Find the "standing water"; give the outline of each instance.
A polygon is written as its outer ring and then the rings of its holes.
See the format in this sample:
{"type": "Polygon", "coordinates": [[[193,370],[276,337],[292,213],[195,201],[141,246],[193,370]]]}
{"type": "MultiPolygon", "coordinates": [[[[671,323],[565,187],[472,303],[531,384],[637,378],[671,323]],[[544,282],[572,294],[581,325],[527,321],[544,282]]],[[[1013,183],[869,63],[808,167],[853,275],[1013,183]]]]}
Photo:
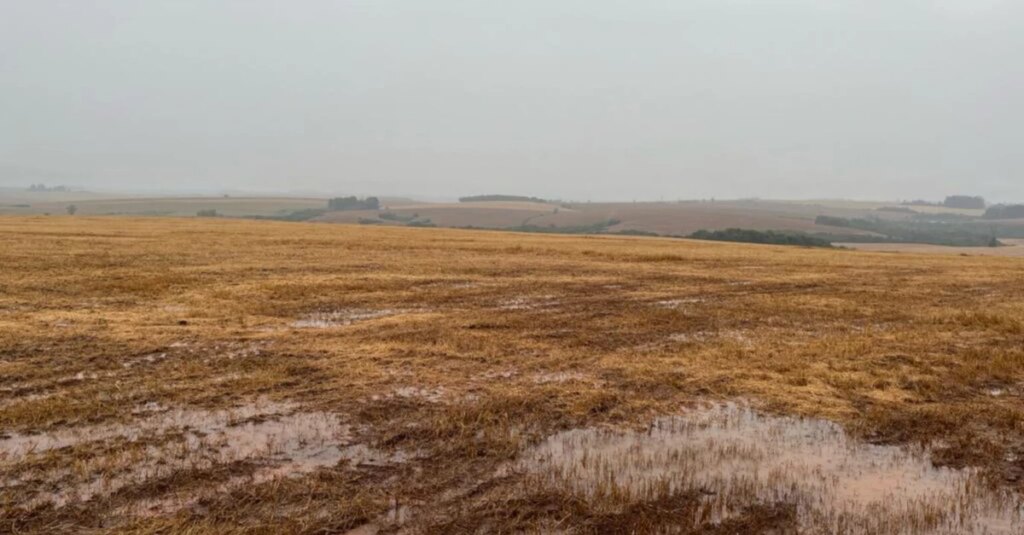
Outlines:
{"type": "Polygon", "coordinates": [[[747,506],[758,504],[795,504],[801,532],[863,534],[888,533],[972,533],[1013,534],[1024,533],[1024,514],[1018,495],[986,486],[977,471],[934,467],[922,450],[866,444],[850,438],[837,424],[824,420],[762,415],[742,405],[724,404],[690,411],[683,416],[657,419],[644,433],[591,428],[571,430],[553,436],[526,453],[517,466],[550,484],[566,488],[594,500],[641,502],[669,494],[689,492],[701,497],[699,511],[693,523],[718,522],[737,515],[747,506]]]}

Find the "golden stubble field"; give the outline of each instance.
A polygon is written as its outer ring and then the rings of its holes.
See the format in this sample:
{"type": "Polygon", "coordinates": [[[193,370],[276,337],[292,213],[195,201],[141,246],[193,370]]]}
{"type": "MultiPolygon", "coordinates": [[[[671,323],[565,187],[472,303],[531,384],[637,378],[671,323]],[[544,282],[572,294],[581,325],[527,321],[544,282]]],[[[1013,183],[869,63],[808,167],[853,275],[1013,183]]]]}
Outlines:
{"type": "Polygon", "coordinates": [[[784,479],[793,466],[841,454],[876,467],[885,458],[884,480],[903,477],[913,461],[917,484],[958,485],[960,516],[972,515],[974,503],[1003,503],[984,525],[1010,534],[1024,479],[1024,267],[1020,259],[897,254],[737,245],[665,239],[531,235],[493,232],[219,220],[58,217],[0,217],[0,532],[376,533],[597,532],[934,532],[954,506],[932,505],[926,514],[895,512],[883,527],[813,501],[855,503],[876,491],[784,479]],[[737,466],[768,466],[788,452],[791,464],[754,479],[736,477],[737,466]],[[708,469],[728,456],[726,474],[708,469]],[[774,450],[762,450],[758,436],[770,437],[774,450]]]}

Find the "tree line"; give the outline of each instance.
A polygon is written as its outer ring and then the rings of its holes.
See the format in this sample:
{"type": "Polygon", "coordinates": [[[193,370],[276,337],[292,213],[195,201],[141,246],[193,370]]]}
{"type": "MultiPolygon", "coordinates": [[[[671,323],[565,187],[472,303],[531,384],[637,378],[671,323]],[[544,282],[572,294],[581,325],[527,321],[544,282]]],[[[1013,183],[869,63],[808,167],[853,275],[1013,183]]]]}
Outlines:
{"type": "Polygon", "coordinates": [[[378,210],[381,206],[378,198],[373,196],[360,199],[354,196],[347,197],[337,197],[329,199],[327,209],[336,211],[345,210],[378,210]]]}
{"type": "Polygon", "coordinates": [[[496,201],[513,202],[525,202],[548,203],[549,201],[541,198],[526,196],[495,194],[490,194],[488,195],[480,195],[460,197],[458,200],[462,203],[477,202],[492,202],[496,201]]]}

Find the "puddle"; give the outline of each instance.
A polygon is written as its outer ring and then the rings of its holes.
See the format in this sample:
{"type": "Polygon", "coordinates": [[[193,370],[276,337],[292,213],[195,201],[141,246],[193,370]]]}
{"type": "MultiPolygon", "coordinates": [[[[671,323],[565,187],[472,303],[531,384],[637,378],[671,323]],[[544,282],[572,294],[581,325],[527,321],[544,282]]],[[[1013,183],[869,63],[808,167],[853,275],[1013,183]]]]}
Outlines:
{"type": "Polygon", "coordinates": [[[326,328],[350,325],[358,322],[392,316],[401,312],[393,309],[346,309],[334,311],[312,313],[292,323],[291,326],[297,328],[326,328]]]}
{"type": "Polygon", "coordinates": [[[370,447],[363,444],[354,444],[340,450],[343,458],[356,467],[371,466],[384,466],[404,463],[420,455],[416,453],[411,453],[401,450],[389,452],[370,447]]]}
{"type": "Polygon", "coordinates": [[[263,355],[267,349],[271,346],[272,342],[268,341],[254,342],[246,344],[239,344],[229,348],[220,355],[228,360],[258,357],[263,355]]]}
{"type": "Polygon", "coordinates": [[[79,382],[93,380],[97,379],[101,376],[94,372],[89,372],[81,371],[73,376],[66,377],[61,379],[58,379],[57,383],[62,385],[74,382],[79,382]]]}
{"type": "Polygon", "coordinates": [[[498,308],[502,310],[531,310],[558,306],[561,303],[552,296],[540,296],[535,298],[523,297],[512,298],[503,300],[498,303],[498,308]]]}
{"type": "Polygon", "coordinates": [[[578,372],[566,372],[539,373],[533,376],[533,382],[537,384],[562,383],[586,380],[587,376],[578,372]]]}
{"type": "Polygon", "coordinates": [[[747,331],[735,330],[724,330],[722,331],[706,331],[684,332],[670,334],[667,338],[669,342],[684,343],[705,343],[713,340],[730,341],[746,347],[752,347],[752,341],[747,331]]]}
{"type": "Polygon", "coordinates": [[[681,298],[677,299],[660,300],[653,303],[657,306],[662,308],[675,309],[679,308],[687,304],[696,304],[705,302],[705,298],[681,298]]]}
{"type": "Polygon", "coordinates": [[[669,341],[684,343],[694,342],[701,343],[705,342],[713,338],[713,334],[705,331],[698,331],[691,333],[674,333],[668,336],[669,341]]]}
{"type": "Polygon", "coordinates": [[[374,401],[378,401],[386,399],[393,399],[397,398],[404,399],[415,399],[424,401],[430,403],[438,403],[442,401],[446,395],[446,389],[442,387],[430,388],[425,388],[410,386],[405,386],[397,388],[388,394],[382,395],[373,395],[370,399],[374,401]]]}
{"type": "Polygon", "coordinates": [[[425,282],[418,285],[419,288],[431,289],[440,288],[465,289],[481,287],[483,285],[478,282],[467,280],[434,280],[436,281],[425,282]]]}
{"type": "Polygon", "coordinates": [[[158,402],[149,402],[137,406],[131,410],[131,414],[136,415],[151,413],[159,413],[168,411],[169,408],[158,402]]]}
{"type": "Polygon", "coordinates": [[[983,390],[986,395],[993,398],[1014,397],[1024,397],[1024,383],[1019,384],[1012,384],[1000,386],[995,386],[984,388],[983,390]]]}
{"type": "Polygon", "coordinates": [[[572,430],[555,435],[525,453],[515,467],[546,483],[563,487],[594,500],[645,501],[670,493],[694,492],[703,495],[696,520],[718,522],[738,514],[744,507],[757,503],[795,503],[801,532],[865,534],[886,533],[978,533],[1007,534],[1024,532],[1024,516],[1019,499],[1005,491],[990,490],[975,471],[933,467],[924,451],[860,443],[848,437],[838,425],[824,420],[763,416],[744,406],[727,404],[692,410],[684,416],[658,419],[644,433],[591,428],[572,430]]]}
{"type": "MultiPolygon", "coordinates": [[[[206,432],[223,428],[255,417],[278,414],[293,409],[290,405],[264,401],[229,409],[211,411],[188,409],[177,409],[162,411],[153,416],[125,423],[115,423],[63,428],[49,432],[36,434],[13,433],[0,439],[0,461],[17,461],[29,454],[36,454],[82,444],[120,438],[130,442],[164,433],[176,428],[206,432]]],[[[131,409],[140,412],[159,411],[160,405],[147,403],[131,409]]]]}
{"type": "MultiPolygon", "coordinates": [[[[47,392],[43,393],[35,393],[19,395],[20,396],[8,399],[0,400],[0,409],[11,407],[24,403],[29,403],[52,398],[56,396],[56,394],[52,392],[47,392]]],[[[1,432],[0,437],[4,436],[1,432]]]]}
{"type": "Polygon", "coordinates": [[[500,379],[510,379],[514,377],[518,374],[518,371],[514,369],[506,370],[489,371],[482,374],[478,377],[489,380],[500,379]]]}
{"type": "Polygon", "coordinates": [[[247,485],[256,485],[285,477],[297,477],[323,467],[329,467],[345,461],[355,468],[378,467],[404,463],[416,456],[400,451],[390,453],[375,449],[360,443],[343,447],[331,446],[321,449],[317,455],[296,458],[292,458],[289,463],[261,467],[250,475],[233,477],[219,485],[195,489],[154,499],[143,499],[121,509],[120,513],[143,517],[154,517],[168,515],[195,506],[203,500],[215,498],[219,494],[224,494],[247,485]]]}
{"type": "Polygon", "coordinates": [[[232,342],[223,342],[201,345],[187,341],[175,341],[167,346],[167,350],[154,352],[131,358],[121,364],[122,368],[129,369],[137,367],[158,364],[170,358],[184,356],[203,356],[203,363],[208,363],[213,358],[232,360],[238,358],[251,358],[263,355],[271,345],[272,341],[232,342]]]}
{"type": "Polygon", "coordinates": [[[168,355],[165,351],[160,353],[153,353],[141,356],[139,358],[122,363],[122,368],[131,368],[135,366],[147,364],[153,364],[165,360],[168,355]]]}
{"type": "Polygon", "coordinates": [[[413,387],[401,387],[395,390],[394,395],[401,398],[412,399],[412,398],[419,399],[434,403],[440,402],[445,394],[445,389],[442,387],[433,388],[433,389],[413,387]]]}
{"type": "Polygon", "coordinates": [[[0,439],[0,471],[13,474],[0,483],[0,487],[16,487],[29,506],[47,502],[60,506],[115,492],[121,488],[188,470],[201,470],[238,461],[254,462],[258,465],[250,476],[241,479],[237,484],[256,483],[282,477],[295,477],[348,460],[354,465],[384,464],[405,461],[399,454],[387,454],[362,446],[350,444],[350,430],[337,415],[321,412],[298,412],[294,405],[263,401],[226,410],[169,409],[157,403],[147,403],[130,410],[136,419],[127,423],[107,424],[58,430],[48,433],[29,435],[16,434],[0,439]],[[23,471],[17,476],[18,463],[33,462],[70,447],[89,448],[90,456],[72,455],[80,460],[47,464],[47,468],[23,471]]]}

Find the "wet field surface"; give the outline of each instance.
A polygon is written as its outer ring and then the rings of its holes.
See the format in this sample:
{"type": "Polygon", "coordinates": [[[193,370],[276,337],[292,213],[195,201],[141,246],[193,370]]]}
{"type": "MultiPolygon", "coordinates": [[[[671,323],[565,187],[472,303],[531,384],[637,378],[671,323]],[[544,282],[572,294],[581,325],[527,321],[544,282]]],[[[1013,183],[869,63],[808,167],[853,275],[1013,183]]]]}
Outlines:
{"type": "Polygon", "coordinates": [[[1024,509],[1013,494],[990,488],[976,471],[935,467],[922,449],[866,444],[849,438],[839,426],[826,420],[762,415],[741,404],[717,404],[686,412],[682,416],[659,418],[643,432],[591,428],[572,430],[553,435],[526,453],[516,466],[547,484],[563,486],[590,498],[624,497],[638,501],[650,501],[662,495],[697,491],[703,496],[699,520],[720,523],[751,503],[796,503],[799,529],[814,533],[975,533],[1012,534],[1024,531],[1024,509]]]}
{"type": "Polygon", "coordinates": [[[321,412],[302,412],[292,404],[261,401],[253,404],[218,410],[172,409],[154,403],[136,407],[132,422],[77,427],[36,434],[12,434],[0,439],[0,466],[8,475],[0,480],[0,487],[19,492],[24,508],[47,503],[61,507],[112,494],[125,487],[158,480],[175,474],[244,462],[251,466],[246,475],[233,477],[210,491],[223,492],[244,484],[257,484],[278,478],[299,476],[346,462],[356,465],[405,461],[401,455],[383,453],[361,444],[352,443],[350,429],[337,415],[321,412]],[[77,454],[86,458],[73,463],[45,463],[55,457],[77,454]]]}
{"type": "MultiPolygon", "coordinates": [[[[654,421],[647,429],[585,428],[559,432],[528,448],[500,472],[524,474],[538,485],[559,487],[587,499],[643,503],[681,494],[701,495],[699,510],[692,519],[682,518],[683,527],[720,524],[754,503],[795,504],[800,532],[864,534],[885,533],[965,533],[1012,534],[1024,532],[1024,510],[1014,494],[990,486],[976,470],[935,467],[923,448],[867,444],[850,438],[837,424],[821,419],[763,415],[742,403],[709,404],[654,421]]],[[[29,435],[13,434],[0,439],[0,466],[13,467],[61,450],[92,449],[90,462],[41,472],[11,473],[0,482],[0,487],[24,488],[24,507],[50,503],[59,508],[178,472],[240,461],[257,462],[256,469],[186,497],[174,496],[140,502],[122,513],[138,515],[170,514],[203,498],[240,486],[299,476],[348,462],[353,466],[382,466],[406,463],[415,457],[352,443],[349,427],[333,414],[299,411],[291,404],[264,402],[216,411],[170,409],[153,403],[135,408],[136,419],[129,423],[90,426],[29,435]]],[[[358,527],[357,533],[375,533],[384,528],[415,532],[415,513],[394,507],[376,523],[358,527]]]]}
{"type": "Polygon", "coordinates": [[[350,325],[358,322],[391,316],[400,313],[401,311],[386,309],[382,310],[364,309],[351,309],[349,310],[339,310],[323,312],[315,312],[307,315],[293,322],[291,326],[295,328],[327,328],[350,325]]]}
{"type": "Polygon", "coordinates": [[[613,237],[530,236],[466,231],[327,227],[233,221],[44,219],[0,222],[5,239],[0,255],[0,412],[0,533],[341,533],[358,528],[367,533],[806,533],[1022,533],[1019,507],[1024,475],[1024,293],[1019,262],[1007,258],[877,254],[613,237]]]}

